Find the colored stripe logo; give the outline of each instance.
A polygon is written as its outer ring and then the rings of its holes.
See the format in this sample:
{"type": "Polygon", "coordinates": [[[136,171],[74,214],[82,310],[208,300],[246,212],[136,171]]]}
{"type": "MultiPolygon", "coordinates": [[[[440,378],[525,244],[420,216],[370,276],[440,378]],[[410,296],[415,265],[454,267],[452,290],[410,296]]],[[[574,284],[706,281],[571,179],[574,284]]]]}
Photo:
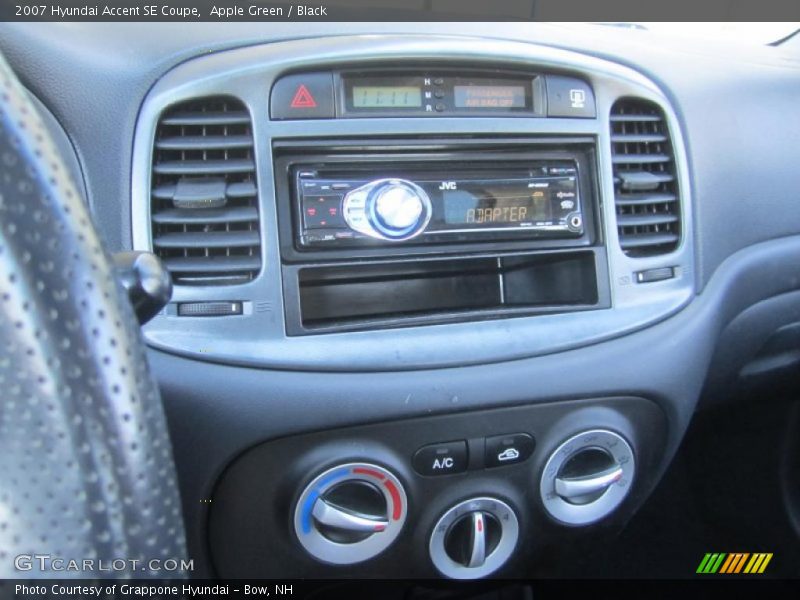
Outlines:
{"type": "Polygon", "coordinates": [[[706,553],[701,562],[697,568],[696,573],[701,574],[762,574],[773,557],[773,553],[706,553]]]}

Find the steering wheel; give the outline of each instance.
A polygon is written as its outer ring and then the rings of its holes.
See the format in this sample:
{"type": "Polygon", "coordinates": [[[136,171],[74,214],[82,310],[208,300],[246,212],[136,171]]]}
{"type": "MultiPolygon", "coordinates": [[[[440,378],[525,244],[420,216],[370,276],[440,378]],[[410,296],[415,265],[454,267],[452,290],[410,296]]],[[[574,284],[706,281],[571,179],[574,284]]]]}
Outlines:
{"type": "Polygon", "coordinates": [[[186,557],[185,536],[172,452],[158,389],[150,375],[140,328],[82,199],[32,103],[2,56],[0,60],[0,578],[68,577],[178,577],[186,557]]]}

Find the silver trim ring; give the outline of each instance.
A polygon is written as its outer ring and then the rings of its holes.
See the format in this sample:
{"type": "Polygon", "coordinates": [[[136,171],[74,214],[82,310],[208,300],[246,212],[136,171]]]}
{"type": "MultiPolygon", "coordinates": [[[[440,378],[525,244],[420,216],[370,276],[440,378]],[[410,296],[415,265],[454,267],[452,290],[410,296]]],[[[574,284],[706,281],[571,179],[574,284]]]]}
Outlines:
{"type": "Polygon", "coordinates": [[[562,523],[573,526],[589,525],[606,517],[620,505],[630,491],[635,476],[635,462],[633,450],[627,441],[620,435],[607,430],[589,430],[576,435],[568,439],[557,448],[549,458],[543,470],[540,482],[540,494],[544,507],[551,517],[562,523]],[[606,452],[613,463],[610,467],[596,473],[588,473],[584,476],[569,478],[561,477],[561,470],[566,462],[582,451],[594,448],[606,452]],[[575,498],[592,493],[602,493],[597,499],[583,504],[570,502],[569,498],[575,498]]]}
{"type": "MultiPolygon", "coordinates": [[[[445,512],[434,527],[429,544],[429,551],[433,564],[444,576],[455,579],[476,579],[490,575],[505,564],[515,550],[519,536],[519,522],[511,506],[498,499],[489,497],[477,497],[460,502],[445,512]],[[485,555],[485,546],[472,548],[470,563],[478,566],[467,566],[454,561],[447,553],[445,547],[446,534],[453,523],[466,514],[480,512],[491,514],[501,526],[501,533],[499,543],[490,554],[485,555]]],[[[475,536],[476,539],[485,540],[484,536],[475,536]]],[[[478,524],[474,518],[473,523],[478,524]]]]}
{"type": "Polygon", "coordinates": [[[298,540],[308,553],[321,562],[338,565],[354,564],[373,558],[389,547],[401,532],[407,516],[407,499],[403,486],[397,477],[382,467],[368,463],[347,463],[329,469],[316,476],[304,489],[296,504],[294,516],[294,529],[298,540]],[[334,487],[349,481],[364,481],[376,487],[384,497],[387,509],[386,519],[375,520],[372,525],[373,533],[360,541],[352,543],[337,543],[324,536],[316,526],[318,520],[329,521],[354,531],[363,532],[366,519],[358,519],[356,523],[351,519],[342,520],[343,511],[332,512],[322,498],[334,487]]]}

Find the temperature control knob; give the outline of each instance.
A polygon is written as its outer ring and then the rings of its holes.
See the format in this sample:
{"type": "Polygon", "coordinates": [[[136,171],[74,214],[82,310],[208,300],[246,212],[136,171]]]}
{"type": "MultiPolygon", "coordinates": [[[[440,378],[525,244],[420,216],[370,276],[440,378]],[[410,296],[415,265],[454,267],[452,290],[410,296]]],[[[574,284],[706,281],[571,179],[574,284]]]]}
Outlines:
{"type": "Polygon", "coordinates": [[[432,534],[429,547],[431,558],[437,569],[445,576],[456,579],[473,579],[486,576],[497,570],[508,560],[515,548],[519,536],[518,523],[515,513],[507,504],[494,498],[482,497],[464,501],[451,508],[440,518],[432,534]]]}
{"type": "Polygon", "coordinates": [[[302,546],[318,560],[333,564],[351,564],[370,559],[386,549],[395,539],[402,529],[406,516],[407,506],[405,493],[400,482],[392,473],[381,467],[366,463],[351,463],[332,468],[320,474],[309,483],[300,496],[295,511],[294,524],[297,537],[302,546]]]}
{"type": "Polygon", "coordinates": [[[423,189],[411,181],[400,179],[381,179],[366,184],[348,193],[344,198],[343,211],[345,220],[350,228],[365,235],[383,240],[402,241],[410,239],[422,233],[430,220],[432,212],[430,199],[423,189]]]}

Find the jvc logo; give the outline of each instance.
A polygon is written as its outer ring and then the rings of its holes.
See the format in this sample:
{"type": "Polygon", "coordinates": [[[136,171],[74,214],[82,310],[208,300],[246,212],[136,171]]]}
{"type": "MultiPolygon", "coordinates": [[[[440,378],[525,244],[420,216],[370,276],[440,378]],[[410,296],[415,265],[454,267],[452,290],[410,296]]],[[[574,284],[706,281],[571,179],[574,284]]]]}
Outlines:
{"type": "Polygon", "coordinates": [[[455,181],[444,181],[440,184],[439,189],[442,190],[456,190],[457,188],[457,182],[455,181]]]}

